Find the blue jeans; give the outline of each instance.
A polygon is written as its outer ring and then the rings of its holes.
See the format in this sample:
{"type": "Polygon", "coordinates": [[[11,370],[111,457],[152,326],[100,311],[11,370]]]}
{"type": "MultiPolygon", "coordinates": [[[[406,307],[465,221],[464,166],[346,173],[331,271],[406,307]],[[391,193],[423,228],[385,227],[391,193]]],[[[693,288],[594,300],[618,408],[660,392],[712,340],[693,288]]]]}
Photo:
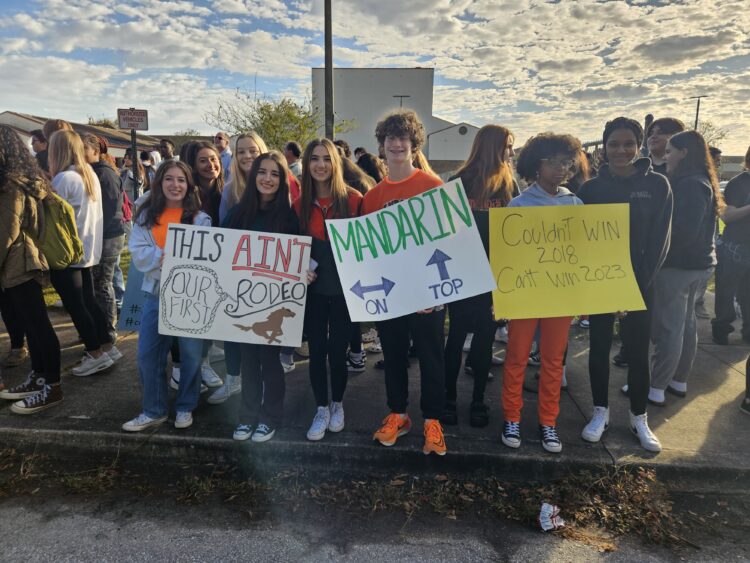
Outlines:
{"type": "MultiPolygon", "coordinates": [[[[168,412],[168,387],[165,373],[167,357],[173,337],[159,334],[158,329],[159,301],[158,295],[148,295],[144,300],[137,352],[137,364],[143,391],[142,412],[153,419],[166,416],[168,412]]],[[[178,337],[177,341],[180,349],[180,379],[175,406],[177,412],[191,412],[196,408],[199,397],[201,381],[200,369],[201,363],[202,339],[178,337]]]]}

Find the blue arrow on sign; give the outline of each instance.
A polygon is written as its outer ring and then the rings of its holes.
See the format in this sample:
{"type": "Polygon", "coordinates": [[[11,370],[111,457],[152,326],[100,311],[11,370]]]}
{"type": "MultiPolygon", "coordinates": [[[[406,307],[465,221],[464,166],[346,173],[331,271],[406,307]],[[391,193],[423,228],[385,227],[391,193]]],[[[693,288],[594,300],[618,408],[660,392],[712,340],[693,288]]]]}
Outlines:
{"type": "Polygon", "coordinates": [[[359,280],[355,284],[350,290],[361,299],[365,299],[365,294],[368,293],[383,290],[386,296],[387,296],[396,284],[392,281],[381,276],[381,285],[363,286],[359,280]]]}
{"type": "Polygon", "coordinates": [[[452,258],[440,250],[436,249],[426,265],[428,266],[433,265],[437,265],[439,274],[441,280],[446,280],[450,279],[445,261],[446,262],[453,259],[452,258]]]}

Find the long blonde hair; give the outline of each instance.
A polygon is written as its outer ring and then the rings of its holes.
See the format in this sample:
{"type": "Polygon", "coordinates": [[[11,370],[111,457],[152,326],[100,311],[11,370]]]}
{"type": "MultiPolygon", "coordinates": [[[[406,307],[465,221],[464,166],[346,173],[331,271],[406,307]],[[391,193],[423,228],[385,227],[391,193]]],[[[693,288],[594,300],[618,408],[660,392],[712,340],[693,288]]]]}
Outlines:
{"type": "Polygon", "coordinates": [[[92,168],[85,159],[84,146],[80,136],[75,131],[59,130],[54,133],[49,140],[48,153],[50,172],[53,178],[57,174],[73,166],[83,180],[85,191],[90,200],[97,201],[95,186],[98,181],[92,168]]]}
{"type": "Polygon", "coordinates": [[[247,186],[247,174],[242,171],[239,164],[237,156],[237,147],[240,140],[248,138],[252,140],[258,147],[259,151],[259,155],[269,152],[265,142],[254,130],[238,135],[232,144],[232,157],[230,165],[230,179],[231,183],[232,197],[235,202],[239,202],[247,186]]]}
{"type": "Polygon", "coordinates": [[[432,169],[426,157],[423,152],[418,148],[413,154],[413,166],[420,169],[425,172],[439,179],[440,179],[439,175],[432,169]]]}

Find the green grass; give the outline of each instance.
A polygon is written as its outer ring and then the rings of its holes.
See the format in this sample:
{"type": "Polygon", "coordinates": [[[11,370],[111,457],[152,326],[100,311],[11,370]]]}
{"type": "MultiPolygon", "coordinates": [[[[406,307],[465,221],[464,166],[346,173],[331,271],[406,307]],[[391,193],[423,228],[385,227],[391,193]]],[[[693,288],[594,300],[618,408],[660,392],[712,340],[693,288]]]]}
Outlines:
{"type": "MultiPolygon", "coordinates": [[[[50,307],[61,298],[60,297],[51,285],[44,289],[43,293],[46,306],[50,307]]],[[[123,272],[125,282],[127,282],[128,271],[131,259],[129,251],[126,247],[121,254],[120,265],[123,272]]]]}

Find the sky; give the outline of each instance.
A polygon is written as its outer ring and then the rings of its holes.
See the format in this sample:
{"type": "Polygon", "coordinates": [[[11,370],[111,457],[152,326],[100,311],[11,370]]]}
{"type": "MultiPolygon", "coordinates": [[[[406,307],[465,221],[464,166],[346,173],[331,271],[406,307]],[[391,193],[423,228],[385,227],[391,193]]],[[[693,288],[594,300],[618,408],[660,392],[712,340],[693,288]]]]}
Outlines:
{"type": "MultiPolygon", "coordinates": [[[[466,121],[479,126],[492,122],[510,127],[519,142],[540,131],[568,132],[586,141],[599,139],[605,121],[622,114],[642,121],[645,114],[677,117],[693,123],[696,95],[705,95],[700,114],[728,132],[720,146],[726,154],[744,154],[750,142],[750,11],[745,0],[333,0],[334,64],[338,67],[433,67],[435,71],[434,115],[453,121],[466,121]]],[[[323,66],[323,0],[278,0],[3,0],[0,28],[0,109],[84,121],[88,116],[113,118],[118,107],[148,108],[151,132],[167,134],[191,128],[207,134],[214,129],[205,123],[205,115],[220,98],[230,98],[237,88],[272,97],[290,96],[300,100],[310,97],[310,67],[323,66]]]]}

